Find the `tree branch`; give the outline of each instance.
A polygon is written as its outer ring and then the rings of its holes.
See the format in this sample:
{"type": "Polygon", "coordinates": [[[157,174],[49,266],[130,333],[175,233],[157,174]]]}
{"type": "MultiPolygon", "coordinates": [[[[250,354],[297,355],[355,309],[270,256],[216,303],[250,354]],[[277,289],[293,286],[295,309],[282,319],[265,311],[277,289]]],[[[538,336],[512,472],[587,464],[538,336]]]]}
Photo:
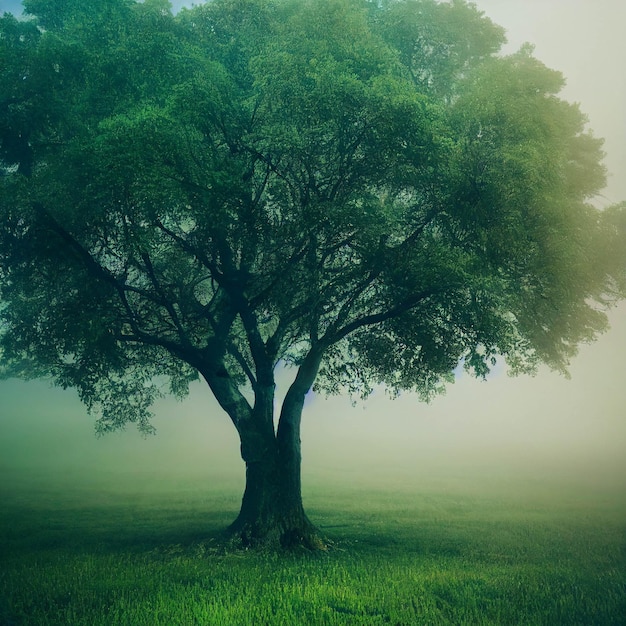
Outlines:
{"type": "MultiPolygon", "coordinates": [[[[136,293],[157,306],[165,306],[165,300],[153,296],[148,292],[118,280],[113,273],[98,263],[83,245],[56,221],[54,217],[41,205],[36,205],[36,209],[44,218],[49,227],[76,253],[88,272],[97,279],[101,280],[110,285],[118,295],[123,308],[128,318],[128,323],[133,331],[135,339],[147,345],[157,345],[165,348],[173,354],[179,355],[191,346],[189,345],[182,345],[168,339],[156,337],[141,330],[137,322],[138,317],[133,310],[126,293],[136,293]]],[[[180,340],[184,340],[186,336],[182,327],[178,327],[180,340]]]]}
{"type": "Polygon", "coordinates": [[[394,318],[398,317],[414,308],[422,302],[435,294],[444,291],[443,289],[428,290],[415,294],[391,309],[371,314],[355,320],[344,327],[334,331],[334,334],[328,331],[321,340],[324,344],[331,345],[339,341],[360,328],[375,325],[394,318]]]}
{"type": "Polygon", "coordinates": [[[141,257],[144,263],[148,275],[158,295],[162,305],[168,313],[182,341],[185,346],[191,346],[188,336],[183,327],[170,300],[166,295],[156,275],[152,262],[147,253],[142,252],[141,257]]]}

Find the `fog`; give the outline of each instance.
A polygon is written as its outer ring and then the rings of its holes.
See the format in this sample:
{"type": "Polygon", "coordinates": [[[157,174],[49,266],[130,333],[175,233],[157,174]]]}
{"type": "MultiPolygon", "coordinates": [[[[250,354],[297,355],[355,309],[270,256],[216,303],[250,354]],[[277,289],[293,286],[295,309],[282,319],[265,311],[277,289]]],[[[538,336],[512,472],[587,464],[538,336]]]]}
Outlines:
{"type": "MultiPolygon", "coordinates": [[[[485,383],[461,375],[445,394],[427,406],[408,393],[392,402],[380,389],[366,402],[353,406],[348,398],[309,396],[303,420],[303,481],[328,482],[385,488],[388,484],[452,489],[459,485],[506,487],[510,480],[523,479],[540,491],[546,485],[569,483],[587,491],[606,489],[623,497],[626,492],[626,385],[624,359],[626,352],[626,306],[622,305],[610,312],[611,329],[594,344],[583,346],[572,364],[570,380],[543,369],[536,377],[511,378],[498,369],[485,383]]],[[[156,481],[197,477],[243,486],[243,471],[235,430],[201,383],[194,385],[190,397],[182,403],[167,398],[156,405],[157,436],[144,439],[132,429],[96,439],[91,419],[73,392],[57,390],[44,381],[9,381],[0,382],[0,471],[6,478],[18,472],[33,472],[40,477],[59,475],[70,479],[111,474],[123,481],[140,475],[156,481]]],[[[607,188],[597,202],[601,208],[626,197],[626,77],[620,68],[626,57],[626,40],[622,35],[626,9],[622,0],[481,0],[475,4],[508,30],[508,52],[528,41],[536,45],[535,55],[551,67],[563,71],[568,81],[563,97],[580,103],[596,135],[606,137],[606,161],[610,174],[607,188]]],[[[13,7],[0,2],[2,11],[13,7]]]]}

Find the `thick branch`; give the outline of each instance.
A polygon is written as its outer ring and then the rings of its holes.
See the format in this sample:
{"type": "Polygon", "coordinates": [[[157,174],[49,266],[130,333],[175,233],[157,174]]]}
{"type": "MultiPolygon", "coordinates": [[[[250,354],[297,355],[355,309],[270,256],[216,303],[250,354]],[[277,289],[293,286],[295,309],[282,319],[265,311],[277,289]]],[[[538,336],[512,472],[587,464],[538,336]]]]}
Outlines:
{"type": "MultiPolygon", "coordinates": [[[[49,227],[76,253],[86,269],[93,277],[110,285],[115,290],[128,317],[128,321],[137,337],[141,336],[143,341],[149,335],[141,331],[137,323],[137,317],[133,311],[127,297],[128,292],[135,293],[158,306],[167,308],[167,301],[160,296],[155,296],[143,289],[138,288],[121,281],[109,270],[96,261],[90,253],[81,243],[59,224],[55,218],[39,204],[36,208],[44,218],[49,227]]],[[[176,325],[181,340],[185,343],[186,338],[181,325],[176,325]]],[[[174,342],[167,342],[171,345],[179,345],[174,342]]]]}
{"type": "Polygon", "coordinates": [[[295,428],[299,428],[299,422],[306,395],[314,384],[324,352],[323,346],[319,345],[312,349],[305,358],[298,370],[296,377],[288,390],[282,405],[279,422],[278,433],[279,437],[286,429],[295,428]]]}
{"type": "Polygon", "coordinates": [[[420,292],[411,296],[394,307],[356,319],[342,328],[331,327],[322,339],[322,342],[328,345],[336,343],[358,329],[368,326],[375,325],[400,316],[416,307],[425,300],[442,291],[442,289],[433,289],[420,292]]]}
{"type": "Polygon", "coordinates": [[[253,412],[252,408],[228,373],[224,365],[220,361],[211,359],[211,362],[207,361],[198,368],[200,372],[205,379],[218,403],[221,407],[229,416],[239,432],[244,428],[244,423],[250,420],[253,416],[253,412]]]}

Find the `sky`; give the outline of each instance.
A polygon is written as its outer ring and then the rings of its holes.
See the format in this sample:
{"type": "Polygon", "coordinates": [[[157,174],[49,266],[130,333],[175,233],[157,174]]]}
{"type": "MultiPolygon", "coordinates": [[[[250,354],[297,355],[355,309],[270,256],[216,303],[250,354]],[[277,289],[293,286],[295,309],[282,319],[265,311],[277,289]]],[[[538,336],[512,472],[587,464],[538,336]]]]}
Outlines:
{"type": "MultiPolygon", "coordinates": [[[[569,480],[596,489],[603,480],[626,486],[626,431],[626,388],[624,357],[626,350],[626,306],[622,305],[610,313],[611,329],[595,343],[583,346],[572,364],[570,380],[543,369],[536,377],[511,378],[501,371],[484,383],[462,375],[446,394],[427,406],[408,393],[393,401],[378,390],[366,403],[353,406],[348,398],[309,397],[302,424],[304,473],[350,483],[363,479],[382,486],[390,476],[413,476],[416,480],[448,485],[474,471],[485,480],[511,475],[532,477],[537,485],[546,480],[569,480]]],[[[132,429],[95,439],[92,420],[73,392],[52,388],[44,381],[0,381],[0,472],[17,469],[45,471],[86,472],[108,469],[118,472],[142,472],[157,476],[176,470],[182,473],[222,472],[225,479],[243,474],[235,431],[201,384],[194,385],[191,396],[181,404],[169,399],[159,402],[154,422],[159,434],[144,440],[132,429]]],[[[619,70],[626,59],[626,41],[622,32],[626,17],[626,3],[619,0],[480,0],[474,4],[507,30],[507,52],[513,52],[524,42],[535,44],[535,56],[550,67],[562,71],[568,81],[561,97],[580,103],[596,136],[605,137],[606,162],[609,172],[608,185],[596,202],[602,208],[626,197],[626,75],[619,70]]],[[[19,3],[0,0],[0,10],[13,10],[19,3]]]]}

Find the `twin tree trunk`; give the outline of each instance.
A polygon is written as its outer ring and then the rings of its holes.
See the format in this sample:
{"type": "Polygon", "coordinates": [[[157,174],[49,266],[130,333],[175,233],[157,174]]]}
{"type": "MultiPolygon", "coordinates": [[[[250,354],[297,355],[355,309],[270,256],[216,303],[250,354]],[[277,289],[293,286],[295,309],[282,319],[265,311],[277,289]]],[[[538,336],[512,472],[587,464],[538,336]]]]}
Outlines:
{"type": "Polygon", "coordinates": [[[230,528],[231,532],[241,539],[244,545],[266,544],[279,544],[285,547],[301,545],[311,548],[319,547],[320,540],[315,529],[304,512],[301,494],[301,461],[299,429],[283,421],[275,436],[272,428],[265,433],[240,431],[242,456],[246,465],[246,484],[239,515],[230,528]]]}
{"type": "Polygon", "coordinates": [[[241,411],[241,402],[233,398],[231,403],[222,401],[224,397],[215,386],[215,379],[206,378],[223,408],[228,412],[238,431],[241,443],[241,454],[246,466],[246,485],[239,514],[228,531],[245,546],[272,545],[286,547],[303,546],[310,549],[323,549],[325,545],[320,533],[305,514],[302,502],[301,485],[301,458],[300,425],[305,396],[311,387],[319,364],[318,360],[311,364],[305,363],[300,369],[283,402],[277,430],[274,426],[274,385],[258,386],[255,392],[255,403],[251,411],[241,411]]]}

